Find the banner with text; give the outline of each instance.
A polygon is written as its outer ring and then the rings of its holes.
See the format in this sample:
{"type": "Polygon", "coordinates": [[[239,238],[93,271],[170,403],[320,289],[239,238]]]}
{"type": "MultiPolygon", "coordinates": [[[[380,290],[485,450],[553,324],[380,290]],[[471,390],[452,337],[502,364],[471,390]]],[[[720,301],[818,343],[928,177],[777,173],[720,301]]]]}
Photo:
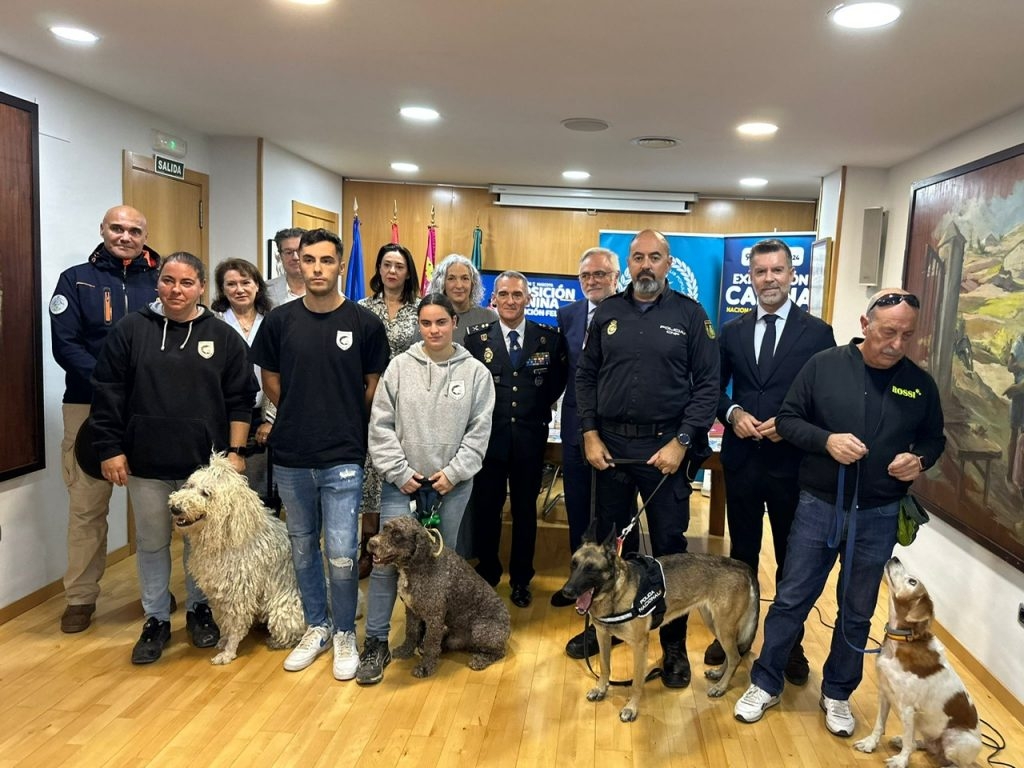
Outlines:
{"type": "Polygon", "coordinates": [[[749,272],[751,247],[760,240],[767,238],[777,238],[788,245],[792,253],[795,276],[790,292],[792,300],[805,310],[809,305],[810,249],[817,236],[813,233],[766,233],[724,237],[724,261],[723,265],[721,303],[719,311],[719,323],[721,324],[754,308],[757,302],[751,283],[749,272]]]}
{"type": "MultiPolygon", "coordinates": [[[[531,296],[531,301],[525,312],[526,317],[533,321],[557,327],[557,311],[560,307],[574,302],[584,297],[576,275],[562,275],[525,273],[531,296]]],[[[498,271],[482,270],[480,274],[484,292],[483,305],[490,306],[495,279],[501,273],[498,271]]]]}

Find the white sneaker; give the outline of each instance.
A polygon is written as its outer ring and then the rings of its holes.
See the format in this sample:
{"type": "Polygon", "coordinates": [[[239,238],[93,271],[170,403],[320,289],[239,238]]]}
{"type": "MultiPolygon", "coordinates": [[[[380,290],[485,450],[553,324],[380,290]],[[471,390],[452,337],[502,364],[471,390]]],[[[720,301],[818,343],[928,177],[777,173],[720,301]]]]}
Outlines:
{"type": "Polygon", "coordinates": [[[737,720],[747,723],[754,723],[761,719],[765,710],[778,704],[780,700],[779,696],[770,694],[756,685],[752,684],[737,702],[734,708],[734,715],[737,720]]]}
{"type": "Polygon", "coordinates": [[[852,714],[848,700],[842,700],[832,699],[822,695],[819,703],[821,708],[825,713],[825,723],[827,728],[832,734],[842,737],[848,737],[852,735],[856,727],[856,720],[852,714]]]}
{"type": "Polygon", "coordinates": [[[334,653],[333,672],[335,679],[343,681],[353,679],[356,675],[359,665],[359,655],[357,647],[355,633],[339,631],[334,636],[334,653]]]}
{"type": "Polygon", "coordinates": [[[329,647],[331,632],[327,626],[309,626],[301,639],[285,660],[283,666],[286,671],[300,671],[311,665],[315,659],[329,647]]]}

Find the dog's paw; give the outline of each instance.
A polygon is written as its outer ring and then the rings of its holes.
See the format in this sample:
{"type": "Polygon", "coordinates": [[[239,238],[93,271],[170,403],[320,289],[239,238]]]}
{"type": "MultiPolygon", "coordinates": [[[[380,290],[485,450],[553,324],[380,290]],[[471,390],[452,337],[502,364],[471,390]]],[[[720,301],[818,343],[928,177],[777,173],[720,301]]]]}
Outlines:
{"type": "Polygon", "coordinates": [[[876,750],[879,740],[877,736],[869,735],[869,736],[857,741],[853,745],[856,750],[866,753],[872,753],[876,750]]]}
{"type": "Polygon", "coordinates": [[[211,663],[215,665],[224,665],[230,663],[236,658],[236,654],[230,653],[226,651],[222,651],[211,659],[211,663]]]}
{"type": "Polygon", "coordinates": [[[717,698],[723,696],[727,690],[727,686],[722,683],[717,683],[717,684],[710,686],[707,691],[708,698],[717,698]]]}
{"type": "Polygon", "coordinates": [[[421,663],[413,668],[412,673],[415,678],[425,678],[433,674],[436,669],[436,665],[421,663]]]}
{"type": "Polygon", "coordinates": [[[907,768],[908,762],[908,757],[902,755],[902,753],[885,760],[886,768],[907,768]]]}
{"type": "Polygon", "coordinates": [[[480,671],[485,669],[496,661],[494,657],[482,655],[472,655],[468,661],[469,668],[475,671],[480,671]]]}
{"type": "Polygon", "coordinates": [[[636,720],[638,713],[637,709],[633,706],[627,705],[619,712],[620,721],[625,722],[632,722],[636,720]]]}
{"type": "Polygon", "coordinates": [[[605,698],[607,689],[599,687],[595,687],[589,691],[586,695],[587,700],[593,702],[602,700],[605,698]]]}
{"type": "Polygon", "coordinates": [[[704,675],[707,679],[714,680],[720,680],[724,673],[724,667],[714,667],[705,670],[704,675]]]}
{"type": "Polygon", "coordinates": [[[415,646],[404,644],[391,650],[392,658],[403,659],[411,658],[415,653],[415,646]]]}

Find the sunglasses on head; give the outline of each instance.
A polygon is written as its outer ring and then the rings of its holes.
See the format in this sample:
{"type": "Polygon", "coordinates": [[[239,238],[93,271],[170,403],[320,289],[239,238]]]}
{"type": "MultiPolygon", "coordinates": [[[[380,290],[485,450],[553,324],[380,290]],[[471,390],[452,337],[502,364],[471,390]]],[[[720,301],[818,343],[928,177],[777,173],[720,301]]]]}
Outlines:
{"type": "Polygon", "coordinates": [[[898,305],[902,302],[906,302],[910,306],[915,309],[920,309],[920,300],[913,294],[889,293],[881,296],[871,302],[867,309],[867,314],[877,307],[889,307],[898,305]]]}

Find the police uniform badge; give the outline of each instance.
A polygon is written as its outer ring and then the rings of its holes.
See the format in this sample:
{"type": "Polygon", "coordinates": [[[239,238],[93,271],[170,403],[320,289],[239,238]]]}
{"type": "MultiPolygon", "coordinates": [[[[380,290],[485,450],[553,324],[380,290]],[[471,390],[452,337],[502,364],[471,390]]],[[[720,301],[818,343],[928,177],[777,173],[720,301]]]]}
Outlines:
{"type": "Polygon", "coordinates": [[[714,340],[716,336],[714,328],[710,320],[706,319],[704,323],[706,334],[709,339],[714,340]]]}
{"type": "Polygon", "coordinates": [[[199,355],[205,359],[210,359],[214,356],[215,350],[214,341],[202,341],[198,342],[197,349],[199,355]]]}
{"type": "Polygon", "coordinates": [[[615,334],[617,331],[617,320],[613,319],[609,323],[606,327],[606,332],[608,336],[615,334]]]}
{"type": "Polygon", "coordinates": [[[485,363],[490,364],[493,360],[494,354],[491,348],[489,347],[485,349],[483,357],[485,363]]]}

